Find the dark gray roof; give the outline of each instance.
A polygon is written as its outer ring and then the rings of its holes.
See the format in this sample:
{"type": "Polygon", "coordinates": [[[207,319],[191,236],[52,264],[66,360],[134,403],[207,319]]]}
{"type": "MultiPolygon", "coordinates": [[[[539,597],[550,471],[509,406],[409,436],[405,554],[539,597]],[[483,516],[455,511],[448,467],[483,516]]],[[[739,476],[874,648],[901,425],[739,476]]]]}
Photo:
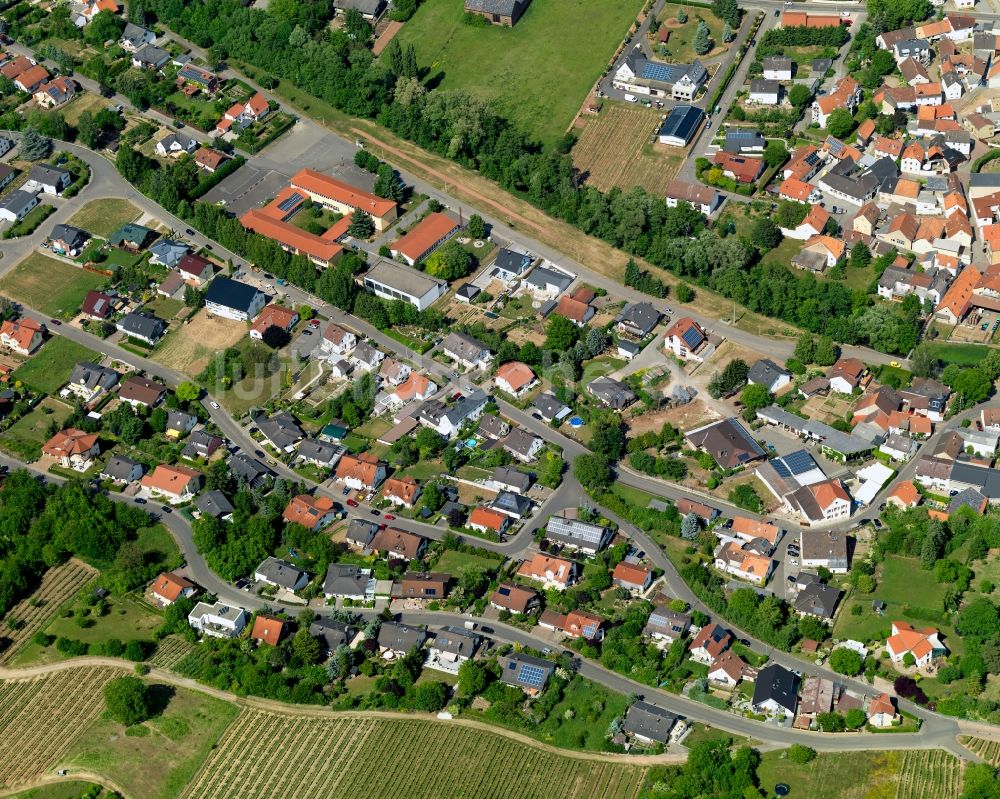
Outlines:
{"type": "Polygon", "coordinates": [[[798,675],[774,663],[771,663],[760,670],[755,683],[752,704],[756,707],[770,699],[793,714],[796,707],[798,684],[798,675]]]}
{"type": "Polygon", "coordinates": [[[324,463],[329,463],[342,450],[339,446],[314,439],[305,439],[298,444],[297,453],[299,457],[324,463]]]}
{"type": "Polygon", "coordinates": [[[379,530],[379,525],[369,520],[361,519],[352,519],[348,526],[346,537],[347,541],[360,542],[366,547],[370,543],[379,530]]]}
{"type": "Polygon", "coordinates": [[[50,238],[54,240],[60,240],[72,245],[75,243],[82,243],[91,237],[85,230],[65,224],[56,224],[53,228],[50,238]]]}
{"type": "Polygon", "coordinates": [[[748,374],[748,378],[750,382],[763,385],[770,387],[779,376],[791,377],[791,372],[784,368],[779,366],[773,361],[769,359],[760,359],[750,367],[748,374]]]}
{"type": "Polygon", "coordinates": [[[513,468],[501,466],[494,469],[493,480],[502,484],[512,486],[516,488],[523,493],[529,490],[532,483],[532,476],[513,468]]]}
{"type": "Polygon", "coordinates": [[[206,458],[214,452],[223,442],[221,438],[210,434],[202,430],[198,430],[191,433],[181,454],[184,457],[193,459],[200,458],[206,458]]]}
{"type": "Polygon", "coordinates": [[[180,432],[186,431],[197,422],[197,418],[191,414],[181,411],[173,410],[168,412],[167,429],[174,430],[180,432]]]}
{"type": "Polygon", "coordinates": [[[516,653],[509,656],[498,658],[501,669],[501,679],[504,683],[518,687],[534,689],[540,691],[551,676],[555,670],[555,664],[550,661],[520,653],[516,653]]]}
{"type": "Polygon", "coordinates": [[[832,619],[838,603],[843,593],[840,589],[815,581],[800,591],[794,602],[796,610],[801,613],[810,614],[825,619],[832,619]]]}
{"type": "Polygon", "coordinates": [[[530,499],[522,495],[509,491],[501,491],[493,501],[491,507],[502,512],[523,516],[530,510],[532,504],[530,499]]]}
{"type": "Polygon", "coordinates": [[[777,80],[767,79],[752,79],[750,86],[750,90],[751,94],[761,93],[768,94],[779,94],[781,86],[777,80]]]}
{"type": "Polygon", "coordinates": [[[176,266],[184,255],[188,253],[188,247],[172,240],[164,238],[159,240],[149,247],[148,251],[162,263],[168,267],[172,267],[176,266]]]}
{"type": "Polygon", "coordinates": [[[446,626],[436,633],[433,646],[438,650],[459,656],[472,657],[479,645],[480,640],[478,636],[471,632],[463,629],[451,626],[446,626]]]}
{"type": "Polygon", "coordinates": [[[675,137],[688,142],[706,114],[701,109],[690,105],[676,105],[671,111],[660,128],[659,135],[675,137]]]}
{"type": "Polygon", "coordinates": [[[626,408],[636,400],[636,395],[626,384],[607,376],[600,376],[587,385],[587,390],[606,406],[618,410],[626,408]]]}
{"type": "Polygon", "coordinates": [[[544,419],[554,419],[560,413],[568,408],[552,394],[548,392],[543,392],[536,396],[531,405],[534,408],[538,410],[544,419]]]}
{"type": "Polygon", "coordinates": [[[252,457],[241,451],[233,455],[230,459],[228,463],[231,473],[239,479],[243,479],[252,486],[273,473],[262,463],[252,457]]]}
{"type": "Polygon", "coordinates": [[[740,128],[727,131],[723,148],[725,152],[734,153],[738,153],[746,150],[763,149],[766,145],[766,140],[760,132],[754,129],[746,128],[740,128]]]}
{"type": "Polygon", "coordinates": [[[703,448],[725,469],[736,467],[764,457],[765,452],[738,420],[730,418],[687,432],[685,437],[696,447],[703,448]]]}
{"type": "Polygon", "coordinates": [[[765,57],[762,62],[763,68],[766,70],[783,69],[792,69],[792,58],[781,56],[773,56],[771,57],[765,57]]]}
{"type": "Polygon", "coordinates": [[[139,47],[148,36],[152,35],[152,32],[142,27],[129,22],[125,27],[120,40],[131,43],[133,47],[139,47]]]}
{"type": "Polygon", "coordinates": [[[296,585],[303,577],[307,577],[307,572],[283,560],[273,557],[268,557],[255,569],[255,573],[263,575],[266,580],[280,587],[288,589],[294,589],[296,585]]]}
{"type": "Polygon", "coordinates": [[[309,634],[321,641],[328,652],[332,652],[340,646],[349,644],[357,633],[357,629],[349,624],[325,617],[319,617],[309,625],[309,634]]]}
{"type": "Polygon", "coordinates": [[[977,513],[981,512],[983,505],[986,501],[986,497],[978,490],[974,488],[967,488],[952,498],[948,508],[949,515],[963,507],[969,507],[977,513]]]}
{"type": "Polygon", "coordinates": [[[202,514],[218,518],[233,512],[234,508],[224,494],[218,490],[212,490],[204,493],[198,496],[195,501],[196,507],[202,514]]]}
{"type": "Polygon", "coordinates": [[[555,271],[546,267],[538,266],[531,271],[526,278],[526,282],[533,286],[543,289],[550,285],[558,287],[559,292],[565,291],[573,281],[573,277],[564,273],[555,271]]]}
{"type": "Polygon", "coordinates": [[[166,331],[167,323],[154,316],[132,311],[117,322],[117,326],[127,334],[154,340],[163,336],[166,331]]]}
{"type": "Polygon", "coordinates": [[[816,59],[813,59],[811,63],[811,72],[819,74],[823,74],[832,67],[833,62],[832,59],[826,58],[820,58],[816,59]]]}
{"type": "Polygon", "coordinates": [[[502,442],[504,448],[514,453],[522,456],[526,458],[530,457],[532,449],[539,440],[539,437],[521,428],[513,428],[502,442]]]}
{"type": "Polygon", "coordinates": [[[530,266],[532,262],[532,257],[526,254],[517,252],[506,248],[501,248],[498,253],[494,261],[493,266],[516,276],[523,274],[530,266]]]}
{"type": "Polygon", "coordinates": [[[303,438],[303,433],[295,417],[286,411],[281,411],[269,417],[262,415],[255,418],[254,422],[266,438],[276,447],[283,450],[303,438]]]}
{"type": "Polygon", "coordinates": [[[352,564],[335,564],[328,565],[323,585],[323,591],[326,596],[352,596],[365,595],[371,576],[371,570],[352,564]]]}
{"type": "Polygon", "coordinates": [[[489,349],[483,343],[472,337],[460,332],[452,331],[443,339],[441,346],[443,350],[458,356],[464,360],[473,362],[479,359],[480,355],[484,352],[488,353],[489,349]]]}
{"type": "Polygon", "coordinates": [[[260,293],[257,289],[247,284],[236,281],[220,274],[212,281],[205,296],[205,301],[246,313],[252,306],[256,298],[260,293]]]}
{"type": "Polygon", "coordinates": [[[627,733],[640,736],[646,739],[666,743],[669,739],[670,732],[679,719],[679,717],[661,708],[643,701],[637,701],[628,709],[622,729],[627,733]]]}
{"type": "Polygon", "coordinates": [[[68,170],[61,167],[45,164],[35,164],[30,170],[28,176],[28,181],[34,181],[45,185],[56,184],[72,178],[72,173],[68,170]]]}
{"type": "Polygon", "coordinates": [[[123,456],[115,455],[109,459],[101,474],[117,480],[126,480],[130,478],[136,465],[141,465],[139,462],[123,456]]]}
{"type": "Polygon", "coordinates": [[[651,303],[645,302],[628,304],[616,317],[616,322],[624,323],[641,331],[642,335],[647,335],[658,323],[662,315],[651,303]]]}
{"type": "Polygon", "coordinates": [[[145,44],[134,54],[133,58],[143,64],[147,64],[156,67],[158,67],[166,63],[170,58],[169,52],[152,44],[145,44]]]}
{"type": "Polygon", "coordinates": [[[36,201],[36,195],[26,191],[18,189],[14,191],[3,200],[0,204],[0,208],[13,212],[15,215],[21,213],[21,211],[36,201]]]}
{"type": "Polygon", "coordinates": [[[496,14],[502,16],[512,16],[520,0],[465,0],[464,6],[466,10],[479,12],[489,14],[496,14]]]}
{"type": "Polygon", "coordinates": [[[89,362],[82,362],[75,365],[69,379],[69,383],[81,385],[92,391],[99,387],[109,391],[119,380],[119,374],[113,369],[89,362]]]}
{"type": "Polygon", "coordinates": [[[426,638],[426,631],[396,622],[384,622],[380,628],[378,636],[378,644],[380,648],[401,652],[408,652],[421,646],[426,638]]]}

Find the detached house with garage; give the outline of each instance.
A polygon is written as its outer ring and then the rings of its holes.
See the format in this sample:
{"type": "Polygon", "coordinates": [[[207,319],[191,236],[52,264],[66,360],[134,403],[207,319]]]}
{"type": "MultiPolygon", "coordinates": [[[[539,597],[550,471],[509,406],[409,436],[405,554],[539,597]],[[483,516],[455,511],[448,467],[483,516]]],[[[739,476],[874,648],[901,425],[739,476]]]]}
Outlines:
{"type": "Polygon", "coordinates": [[[710,623],[701,628],[688,647],[691,659],[705,665],[710,665],[728,649],[734,639],[729,631],[714,623],[710,623]]]}
{"type": "Polygon", "coordinates": [[[919,668],[927,666],[937,657],[944,657],[947,653],[947,649],[940,640],[938,630],[931,627],[917,629],[905,622],[895,620],[891,627],[891,633],[886,642],[886,650],[894,664],[903,664],[907,654],[912,655],[915,665],[919,668]]]}
{"type": "Polygon", "coordinates": [[[61,466],[83,472],[90,468],[94,458],[100,453],[98,434],[90,434],[75,428],[68,428],[54,435],[42,448],[42,454],[57,460],[61,466]]]}
{"type": "Polygon", "coordinates": [[[172,504],[176,504],[193,499],[200,487],[202,476],[198,471],[179,465],[169,465],[159,464],[155,469],[140,480],[140,484],[151,496],[164,498],[172,504]]]}
{"type": "Polygon", "coordinates": [[[150,595],[163,607],[170,606],[180,599],[193,597],[197,592],[197,588],[194,583],[172,572],[159,574],[150,587],[150,595]]]}
{"type": "Polygon", "coordinates": [[[24,356],[30,355],[36,351],[44,341],[42,325],[30,318],[23,318],[15,321],[5,320],[0,326],[0,345],[12,351],[24,356]]]}
{"type": "Polygon", "coordinates": [[[716,343],[711,338],[706,330],[690,317],[683,317],[675,322],[667,329],[664,340],[664,347],[668,353],[682,360],[689,360],[701,362],[708,358],[716,350],[716,343]]]}
{"type": "Polygon", "coordinates": [[[500,366],[494,379],[494,384],[497,388],[514,397],[519,398],[529,391],[538,382],[535,374],[528,365],[518,361],[511,361],[500,366]]]}
{"type": "Polygon", "coordinates": [[[351,489],[362,491],[373,491],[386,479],[386,464],[367,452],[356,455],[344,455],[337,464],[335,479],[351,489]]]}
{"type": "Polygon", "coordinates": [[[308,575],[304,570],[300,569],[285,561],[272,557],[267,557],[255,570],[254,579],[265,584],[277,587],[293,593],[306,587],[308,583],[308,575]]]}
{"type": "Polygon", "coordinates": [[[518,569],[517,574],[523,577],[540,582],[546,588],[553,588],[557,590],[566,590],[574,581],[577,574],[577,565],[571,561],[538,553],[529,560],[524,561],[518,569]]]}
{"type": "Polygon", "coordinates": [[[298,524],[314,532],[322,529],[331,523],[336,517],[333,501],[327,497],[323,496],[315,497],[308,494],[300,494],[291,499],[283,512],[283,518],[285,522],[298,524]]]}

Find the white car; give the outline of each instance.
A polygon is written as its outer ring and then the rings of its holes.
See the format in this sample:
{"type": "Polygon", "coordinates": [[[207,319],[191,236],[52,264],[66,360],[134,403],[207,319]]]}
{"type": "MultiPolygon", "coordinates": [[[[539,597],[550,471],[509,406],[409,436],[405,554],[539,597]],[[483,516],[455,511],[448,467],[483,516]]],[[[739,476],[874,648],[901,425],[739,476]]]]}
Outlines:
{"type": "Polygon", "coordinates": [[[846,18],[850,18],[851,16],[851,12],[847,11],[842,11],[841,13],[841,17],[846,18]]]}
{"type": "Polygon", "coordinates": [[[210,404],[213,409],[218,410],[220,409],[220,405],[215,401],[211,401],[210,404]]]}

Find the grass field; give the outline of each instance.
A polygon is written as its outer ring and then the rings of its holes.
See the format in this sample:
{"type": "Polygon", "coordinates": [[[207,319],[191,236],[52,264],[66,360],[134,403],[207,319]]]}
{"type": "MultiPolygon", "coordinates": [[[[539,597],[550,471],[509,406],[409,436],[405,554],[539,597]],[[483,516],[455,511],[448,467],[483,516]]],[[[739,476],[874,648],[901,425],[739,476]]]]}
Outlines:
{"type": "Polygon", "coordinates": [[[108,777],[128,791],[128,795],[134,799],[171,799],[178,796],[203,763],[211,748],[236,715],[237,709],[233,704],[209,697],[203,693],[154,685],[154,690],[172,694],[163,713],[142,724],[145,733],[124,735],[122,724],[102,716],[79,739],[63,761],[70,766],[89,770],[108,777]]]}
{"type": "Polygon", "coordinates": [[[460,552],[455,550],[448,550],[442,554],[435,566],[435,570],[457,576],[463,568],[472,567],[492,571],[498,570],[503,561],[460,552]]]}
{"type": "Polygon", "coordinates": [[[718,18],[708,9],[695,6],[676,5],[672,3],[665,5],[658,15],[662,27],[670,31],[669,40],[661,46],[655,37],[650,43],[654,54],[671,62],[680,63],[689,63],[697,58],[707,59],[726,49],[726,45],[723,41],[724,22],[718,18]],[[704,20],[709,29],[713,49],[701,56],[695,53],[693,45],[700,18],[704,20]],[[682,24],[676,18],[682,7],[687,15],[687,22],[682,24]]]}
{"type": "MultiPolygon", "coordinates": [[[[904,609],[912,605],[939,610],[948,584],[938,583],[932,571],[921,569],[917,560],[888,554],[879,568],[876,591],[871,594],[853,593],[839,613],[834,628],[834,638],[852,638],[864,642],[881,638],[893,620],[908,621],[918,626],[926,626],[928,622],[912,616],[908,616],[904,609]],[[871,611],[871,601],[876,598],[884,601],[888,605],[884,616],[880,616],[871,611]],[[862,614],[857,616],[851,614],[850,609],[855,604],[862,605],[862,614]]],[[[949,636],[947,626],[941,626],[946,636],[945,644],[951,651],[957,642],[956,636],[949,636]]]]}
{"type": "Polygon", "coordinates": [[[61,401],[51,397],[46,397],[29,413],[17,421],[0,436],[0,446],[18,456],[29,461],[37,460],[41,453],[41,448],[47,439],[47,433],[50,420],[60,425],[72,414],[72,407],[61,401]],[[52,413],[43,413],[42,408],[51,409],[52,413]]]}
{"type": "Polygon", "coordinates": [[[784,783],[790,787],[790,796],[812,799],[866,799],[870,797],[893,797],[900,770],[902,754],[879,752],[819,753],[811,763],[800,765],[788,760],[785,751],[763,753],[758,773],[761,788],[771,797],[775,784],[784,783]]]}
{"type": "Polygon", "coordinates": [[[563,134],[643,5],[639,0],[534,0],[513,28],[469,26],[463,23],[462,6],[451,0],[426,0],[397,36],[402,45],[414,44],[420,66],[427,69],[427,81],[443,90],[460,90],[495,102],[499,112],[545,144],[552,144],[563,134]]]}
{"type": "Polygon", "coordinates": [[[156,350],[155,359],[165,365],[194,377],[200,374],[208,364],[213,355],[231,346],[246,336],[248,329],[246,323],[215,317],[210,317],[203,309],[187,323],[179,326],[166,336],[156,350]]]}
{"type": "Polygon", "coordinates": [[[171,320],[185,307],[183,301],[160,296],[159,295],[156,299],[146,304],[145,309],[152,313],[160,319],[171,320]]]}
{"type": "Polygon", "coordinates": [[[24,785],[45,772],[63,757],[79,736],[98,716],[104,708],[103,686],[111,679],[124,673],[118,669],[107,667],[66,669],[43,678],[0,681],[0,751],[6,753],[0,760],[0,788],[24,785]]]}
{"type": "Polygon", "coordinates": [[[560,755],[516,741],[504,735],[431,721],[369,717],[314,718],[272,714],[246,709],[230,727],[184,795],[188,799],[218,799],[222,797],[302,799],[353,799],[362,795],[368,799],[430,799],[440,797],[535,799],[613,799],[636,796],[643,780],[644,768],[560,755]]]}
{"type": "MultiPolygon", "coordinates": [[[[86,791],[92,788],[94,784],[80,781],[64,781],[43,786],[12,795],[9,799],[78,799],[86,791]]],[[[101,799],[108,795],[102,794],[101,799]]]]}
{"type": "Polygon", "coordinates": [[[85,91],[77,94],[74,100],[64,107],[59,109],[59,112],[63,114],[66,122],[73,126],[77,125],[82,114],[89,111],[94,115],[110,104],[110,101],[103,98],[98,95],[85,91]]]}
{"type": "Polygon", "coordinates": [[[69,220],[69,224],[83,229],[92,234],[106,239],[125,223],[135,221],[141,214],[140,210],[128,200],[107,198],[93,200],[87,203],[69,220]]]}
{"type": "Polygon", "coordinates": [[[56,335],[50,340],[29,360],[13,372],[13,377],[39,392],[53,394],[66,383],[74,367],[78,362],[85,361],[97,362],[101,358],[100,354],[65,337],[56,335]]]}
{"type": "Polygon", "coordinates": [[[579,139],[572,151],[574,165],[587,175],[586,182],[604,191],[617,187],[626,190],[640,185],[656,195],[665,194],[667,185],[673,178],[683,162],[683,150],[649,142],[652,131],[660,125],[659,112],[639,107],[630,107],[608,102],[598,115],[586,115],[579,133],[579,139]]]}
{"type": "Polygon", "coordinates": [[[946,365],[954,363],[961,366],[978,364],[986,355],[990,348],[984,345],[958,343],[934,342],[927,345],[931,352],[946,365]]]}
{"type": "Polygon", "coordinates": [[[64,319],[72,319],[79,311],[87,292],[105,284],[107,277],[75,267],[36,252],[28,256],[0,281],[0,292],[46,314],[64,319]]]}

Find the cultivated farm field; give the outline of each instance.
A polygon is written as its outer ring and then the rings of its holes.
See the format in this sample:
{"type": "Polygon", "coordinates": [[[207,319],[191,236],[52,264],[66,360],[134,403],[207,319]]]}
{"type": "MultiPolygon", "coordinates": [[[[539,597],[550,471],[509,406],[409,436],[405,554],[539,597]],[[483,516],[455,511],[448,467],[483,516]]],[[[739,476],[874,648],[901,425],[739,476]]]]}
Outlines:
{"type": "Polygon", "coordinates": [[[327,718],[285,715],[246,709],[228,730],[182,797],[186,799],[222,799],[237,795],[245,799],[353,799],[359,796],[377,799],[452,797],[459,799],[584,799],[623,799],[635,797],[643,783],[644,767],[560,754],[519,742],[505,735],[453,724],[373,716],[327,718]]]}
{"type": "Polygon", "coordinates": [[[895,799],[953,799],[961,794],[963,763],[958,758],[942,750],[911,750],[904,754],[895,799]]]}
{"type": "Polygon", "coordinates": [[[5,754],[0,760],[0,787],[13,787],[25,784],[46,771],[61,758],[104,708],[103,686],[111,679],[122,674],[121,670],[110,667],[66,669],[45,677],[0,682],[0,750],[5,754]]]}
{"type": "Polygon", "coordinates": [[[585,174],[587,183],[605,191],[618,187],[625,191],[639,185],[656,195],[665,195],[667,185],[680,168],[684,157],[683,149],[650,144],[651,132],[660,124],[660,113],[640,107],[625,107],[607,102],[599,115],[584,117],[578,140],[572,151],[574,165],[585,174]]]}
{"type": "Polygon", "coordinates": [[[40,630],[63,603],[73,596],[91,579],[97,574],[96,570],[79,560],[71,559],[65,563],[46,572],[39,587],[31,596],[24,599],[8,612],[4,619],[4,630],[3,635],[9,642],[0,655],[0,662],[6,662],[17,652],[21,645],[30,640],[35,633],[40,630]],[[7,620],[16,620],[21,623],[19,629],[11,629],[7,624],[7,620]]]}
{"type": "Polygon", "coordinates": [[[996,741],[973,737],[961,737],[960,742],[970,750],[981,757],[987,762],[995,766],[1000,767],[1000,741],[996,741]]]}

